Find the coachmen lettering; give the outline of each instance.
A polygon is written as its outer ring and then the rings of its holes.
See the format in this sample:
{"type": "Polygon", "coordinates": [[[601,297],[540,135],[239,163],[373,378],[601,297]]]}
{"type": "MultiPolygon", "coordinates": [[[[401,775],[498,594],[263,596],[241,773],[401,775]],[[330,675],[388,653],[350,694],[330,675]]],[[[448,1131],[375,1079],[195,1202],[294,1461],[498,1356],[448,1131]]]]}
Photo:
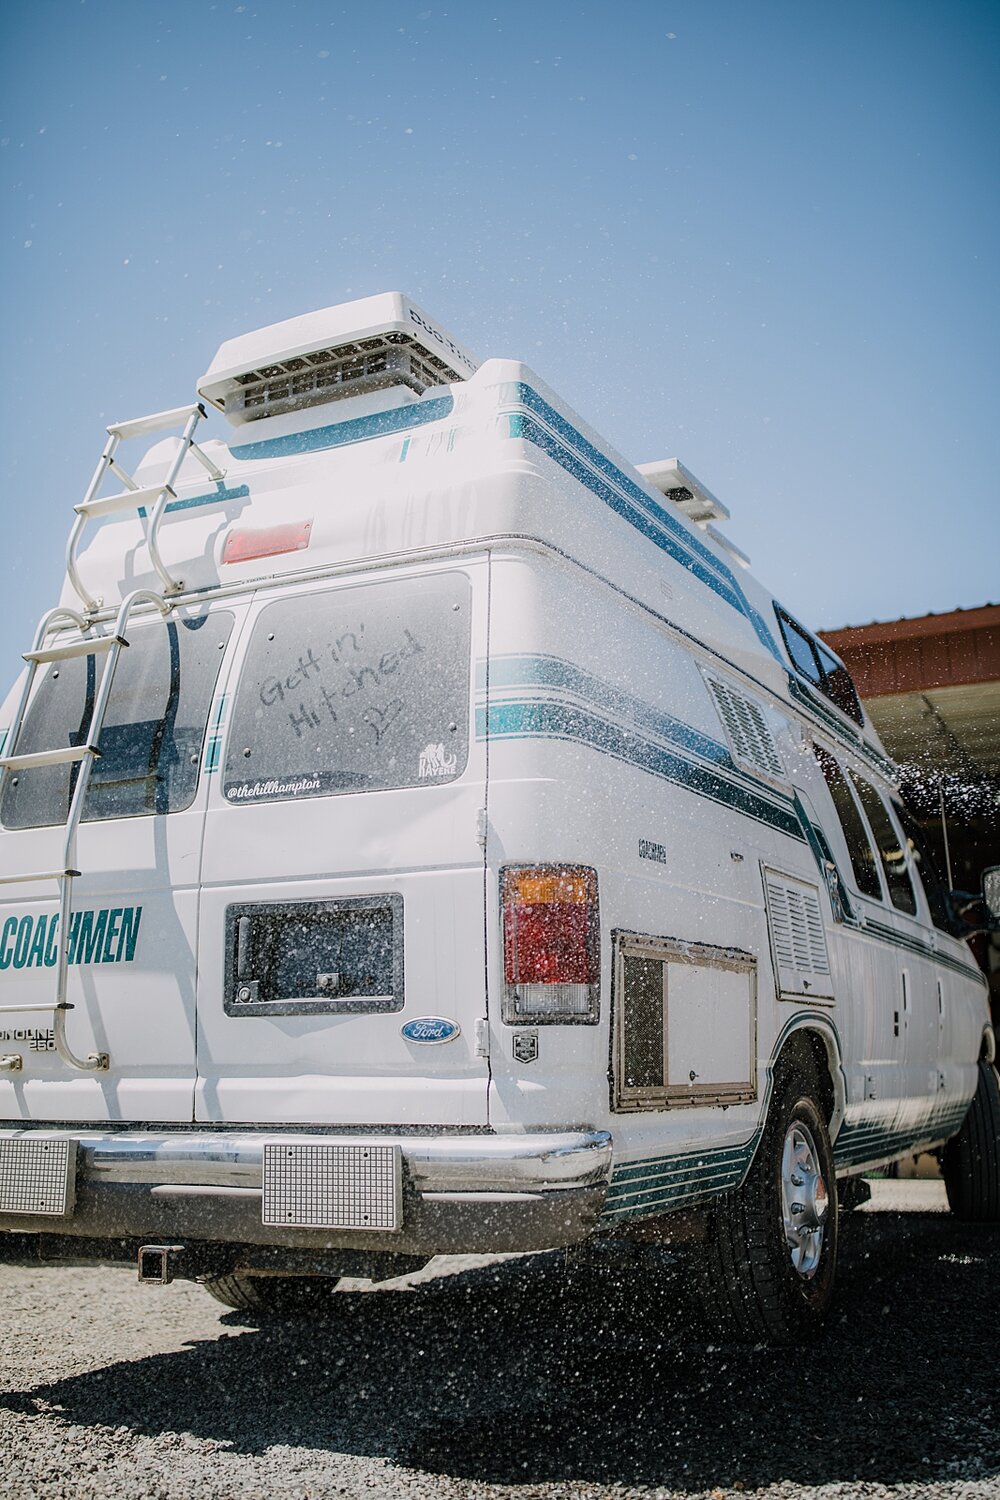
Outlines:
{"type": "MultiPolygon", "coordinates": [[[[131,963],[135,958],[142,906],[83,909],[72,914],[69,929],[69,965],[99,963],[131,963]]],[[[8,915],[0,927],[0,970],[56,966],[58,959],[58,913],[50,916],[8,915]]]]}

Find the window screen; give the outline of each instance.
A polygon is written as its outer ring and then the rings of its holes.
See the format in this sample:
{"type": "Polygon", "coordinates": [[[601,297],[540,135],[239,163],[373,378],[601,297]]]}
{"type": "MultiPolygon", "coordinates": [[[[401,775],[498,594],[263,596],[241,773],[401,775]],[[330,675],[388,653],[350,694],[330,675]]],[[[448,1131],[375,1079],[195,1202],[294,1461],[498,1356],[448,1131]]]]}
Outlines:
{"type": "Polygon", "coordinates": [[[263,610],[255,626],[236,696],[225,768],[225,796],[234,804],[445,783],[462,774],[468,757],[471,585],[464,574],[444,573],[416,579],[327,590],[276,601],[263,610]]]}
{"type": "Polygon", "coordinates": [[[876,841],[893,905],[898,909],[911,915],[916,913],[916,899],[906,866],[905,856],[900,839],[878,791],[866,780],[851,769],[850,775],[860,798],[876,841]]]}
{"type": "MultiPolygon", "coordinates": [[[[233,622],[231,612],[132,623],[128,629],[129,646],[120,656],[83,811],[84,821],[183,811],[195,797],[209,708],[233,622]]],[[[95,698],[107,657],[90,655],[51,664],[34,695],[15,749],[18,754],[85,744],[95,698]]],[[[37,827],[65,822],[79,770],[76,764],[36,768],[7,776],[0,815],[7,828],[37,827]]]]}
{"type": "Polygon", "coordinates": [[[814,751],[830,792],[845,838],[857,888],[862,894],[881,900],[882,894],[876,860],[860,812],[841,769],[834,757],[820,746],[814,746],[814,751]]]}

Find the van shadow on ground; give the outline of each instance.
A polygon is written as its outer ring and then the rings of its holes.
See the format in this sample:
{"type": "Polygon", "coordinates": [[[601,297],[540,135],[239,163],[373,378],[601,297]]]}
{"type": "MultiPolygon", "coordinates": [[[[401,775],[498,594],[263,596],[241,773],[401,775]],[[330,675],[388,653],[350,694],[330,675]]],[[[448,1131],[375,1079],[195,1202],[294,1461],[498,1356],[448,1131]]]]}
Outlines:
{"type": "Polygon", "coordinates": [[[417,1289],[335,1294],[336,1318],[251,1326],[237,1313],[224,1319],[234,1336],[196,1343],[181,1351],[125,1362],[0,1398],[0,1406],[31,1412],[55,1407],[66,1422],[127,1427],[143,1435],[188,1431],[252,1455],[279,1444],[384,1458],[427,1472],[512,1485],[571,1479],[694,1490],[741,1481],[749,1489],[787,1478],[801,1483],[985,1478],[1000,1473],[997,1332],[1000,1238],[996,1229],[962,1226],[941,1214],[855,1215],[846,1222],[838,1307],[825,1338],[806,1350],[712,1348],[685,1300],[679,1270],[648,1254],[640,1272],[629,1255],[611,1257],[600,1270],[565,1271],[560,1257],[537,1257],[469,1271],[417,1289]]]}

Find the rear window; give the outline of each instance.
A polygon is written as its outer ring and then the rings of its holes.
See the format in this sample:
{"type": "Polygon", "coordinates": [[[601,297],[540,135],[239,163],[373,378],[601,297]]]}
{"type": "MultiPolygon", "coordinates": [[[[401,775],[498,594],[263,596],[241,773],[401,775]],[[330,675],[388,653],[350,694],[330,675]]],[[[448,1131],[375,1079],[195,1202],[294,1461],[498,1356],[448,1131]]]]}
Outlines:
{"type": "Polygon", "coordinates": [[[461,775],[468,757],[471,587],[465,574],[447,573],[409,580],[340,588],[278,600],[264,609],[256,622],[236,696],[225,767],[224,794],[233,805],[287,799],[445,783],[461,775]]]}
{"type": "MultiPolygon", "coordinates": [[[[222,612],[129,624],[129,646],[120,656],[82,815],[88,821],[174,812],[187,808],[194,799],[211,700],[233,623],[232,613],[222,612]]],[[[50,665],[35,692],[15,748],[18,754],[85,744],[95,698],[107,657],[88,655],[50,665]]],[[[79,770],[76,764],[36,768],[8,775],[5,782],[0,817],[5,828],[17,829],[65,823],[79,770]]]]}

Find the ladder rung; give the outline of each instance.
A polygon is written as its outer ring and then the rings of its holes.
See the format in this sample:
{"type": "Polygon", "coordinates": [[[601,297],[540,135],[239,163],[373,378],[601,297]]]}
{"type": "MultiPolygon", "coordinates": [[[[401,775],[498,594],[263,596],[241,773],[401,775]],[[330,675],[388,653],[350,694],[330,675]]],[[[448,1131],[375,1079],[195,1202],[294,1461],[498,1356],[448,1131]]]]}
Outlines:
{"type": "Polygon", "coordinates": [[[22,654],[23,659],[40,665],[84,656],[105,654],[116,644],[126,648],[129,643],[125,638],[117,635],[112,635],[79,640],[22,654]]]}
{"type": "Polygon", "coordinates": [[[170,486],[162,484],[128,490],[108,496],[81,502],[74,507],[77,513],[89,517],[99,517],[131,510],[136,510],[140,507],[154,504],[165,491],[170,499],[175,498],[175,493],[170,486]]]}
{"type": "Polygon", "coordinates": [[[0,1015],[22,1013],[69,1010],[76,1007],[71,1003],[60,1003],[47,1002],[38,1004],[27,1004],[8,1006],[0,1006],[0,1015]]]}
{"type": "Polygon", "coordinates": [[[0,757],[0,769],[15,771],[79,762],[89,755],[99,757],[101,752],[96,746],[82,745],[6,757],[0,757]]]}
{"type": "Polygon", "coordinates": [[[196,403],[124,422],[108,425],[107,432],[124,440],[184,424],[197,412],[204,415],[204,409],[200,404],[196,403]]]}
{"type": "Polygon", "coordinates": [[[46,871],[4,876],[0,876],[0,884],[15,884],[47,880],[60,880],[66,878],[80,877],[81,872],[73,869],[63,869],[65,870],[46,871]]]}

